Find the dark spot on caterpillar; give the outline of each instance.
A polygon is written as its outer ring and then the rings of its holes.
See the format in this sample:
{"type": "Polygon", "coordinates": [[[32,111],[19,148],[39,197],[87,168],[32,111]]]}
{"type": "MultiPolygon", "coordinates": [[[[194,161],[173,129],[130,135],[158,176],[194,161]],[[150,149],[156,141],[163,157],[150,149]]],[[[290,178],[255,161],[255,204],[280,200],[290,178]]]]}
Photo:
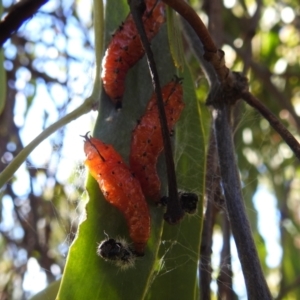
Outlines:
{"type": "Polygon", "coordinates": [[[122,22],[120,26],[118,28],[119,31],[122,31],[124,27],[124,22],[122,22]]]}

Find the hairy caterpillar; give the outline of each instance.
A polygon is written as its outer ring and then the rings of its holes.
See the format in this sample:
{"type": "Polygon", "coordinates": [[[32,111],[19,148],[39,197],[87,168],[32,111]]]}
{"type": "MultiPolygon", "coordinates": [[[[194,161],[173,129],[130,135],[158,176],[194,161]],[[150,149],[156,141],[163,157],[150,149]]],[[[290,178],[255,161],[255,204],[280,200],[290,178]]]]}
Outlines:
{"type": "MultiPolygon", "coordinates": [[[[147,106],[145,113],[138,123],[132,134],[130,158],[130,165],[131,169],[139,180],[143,191],[146,197],[153,199],[157,204],[160,200],[160,180],[157,174],[156,167],[157,160],[159,155],[163,149],[163,140],[157,104],[155,94],[153,94],[147,106]]],[[[169,83],[162,88],[162,93],[169,131],[171,132],[181,113],[184,107],[183,99],[183,89],[178,79],[169,83]]]]}
{"type": "Polygon", "coordinates": [[[97,254],[103,258],[104,260],[109,261],[113,263],[117,266],[123,270],[125,270],[131,267],[133,267],[137,256],[136,255],[129,246],[125,240],[121,239],[116,239],[108,238],[100,243],[98,246],[97,250],[97,254]]]}
{"type": "MultiPolygon", "coordinates": [[[[191,215],[196,213],[199,199],[197,194],[190,192],[178,191],[178,195],[180,202],[182,208],[184,212],[191,215]]],[[[160,200],[160,202],[159,203],[164,206],[166,206],[169,200],[169,197],[167,196],[163,196],[160,200]]]]}
{"type": "MultiPolygon", "coordinates": [[[[116,106],[116,108],[121,108],[122,104],[121,103],[125,88],[125,78],[129,69],[142,58],[145,53],[133,19],[130,13],[123,24],[118,28],[109,44],[104,56],[102,63],[102,72],[101,76],[103,83],[104,90],[116,106]]],[[[150,40],[157,34],[161,26],[165,21],[165,7],[163,3],[158,0],[146,0],[146,9],[143,16],[144,27],[148,38],[150,40]]]]}
{"type": "Polygon", "coordinates": [[[111,145],[108,145],[97,139],[90,137],[86,134],[85,138],[84,149],[86,156],[85,164],[88,168],[92,176],[96,179],[103,194],[106,200],[122,212],[126,220],[129,230],[129,235],[133,242],[136,255],[143,255],[144,253],[146,244],[150,234],[150,219],[149,210],[139,182],[133,175],[119,154],[114,149],[111,145]]]}

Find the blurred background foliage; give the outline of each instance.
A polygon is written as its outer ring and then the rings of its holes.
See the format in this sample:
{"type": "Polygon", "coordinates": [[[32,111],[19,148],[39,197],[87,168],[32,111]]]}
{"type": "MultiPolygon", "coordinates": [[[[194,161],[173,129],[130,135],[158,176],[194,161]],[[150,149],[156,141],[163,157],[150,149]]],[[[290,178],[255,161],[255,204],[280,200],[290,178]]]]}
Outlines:
{"type": "MultiPolygon", "coordinates": [[[[92,112],[89,116],[81,118],[54,134],[37,148],[28,158],[9,183],[1,190],[0,214],[0,299],[26,299],[61,276],[69,246],[74,237],[82,210],[81,201],[84,189],[82,141],[78,136],[91,128],[96,113],[92,112]]],[[[94,59],[93,44],[92,1],[50,0],[3,45],[5,75],[1,77],[1,94],[5,105],[0,116],[0,171],[4,168],[20,150],[45,128],[79,105],[91,90],[94,59]],[[6,95],[2,91],[6,86],[6,95]]],[[[236,152],[241,175],[246,206],[259,253],[266,277],[274,297],[278,299],[299,299],[300,295],[300,201],[299,197],[300,177],[299,163],[280,137],[258,113],[243,103],[236,105],[234,116],[236,152]]],[[[227,65],[236,71],[242,71],[248,76],[252,93],[260,99],[286,126],[299,140],[300,117],[300,8],[297,0],[276,1],[270,0],[206,0],[202,1],[192,0],[192,4],[209,27],[216,42],[225,51],[227,65]]],[[[221,247],[227,233],[224,214],[215,212],[212,268],[212,293],[216,299],[218,277],[223,267],[221,247]]],[[[194,78],[199,100],[204,103],[208,89],[204,74],[189,48],[185,44],[185,54],[194,78]]],[[[242,273],[237,263],[232,259],[233,277],[233,287],[236,295],[241,299],[246,297],[245,290],[240,288],[242,273]]],[[[2,0],[4,13],[15,1],[2,0]]],[[[236,257],[232,246],[232,256],[236,257]]]]}

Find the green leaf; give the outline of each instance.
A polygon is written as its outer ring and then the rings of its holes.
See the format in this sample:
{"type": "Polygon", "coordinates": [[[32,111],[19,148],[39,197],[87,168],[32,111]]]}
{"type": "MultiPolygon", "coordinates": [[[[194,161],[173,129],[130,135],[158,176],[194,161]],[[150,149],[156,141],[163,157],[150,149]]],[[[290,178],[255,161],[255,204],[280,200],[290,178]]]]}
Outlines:
{"type": "MultiPolygon", "coordinates": [[[[151,216],[151,236],[148,242],[145,256],[137,261],[134,268],[124,271],[96,256],[96,244],[108,237],[121,237],[129,240],[127,226],[121,213],[105,201],[95,180],[89,177],[86,185],[89,200],[86,206],[86,219],[81,223],[77,236],[70,249],[60,291],[57,299],[123,299],[138,300],[155,296],[151,299],[161,299],[160,295],[167,293],[161,290],[160,283],[161,277],[165,282],[167,277],[161,275],[158,271],[162,265],[172,268],[171,278],[174,282],[168,282],[168,287],[172,284],[173,294],[179,299],[183,299],[187,295],[194,295],[188,299],[196,297],[196,287],[197,269],[202,219],[202,201],[200,201],[198,215],[191,217],[186,217],[182,223],[174,227],[163,224],[163,210],[149,203],[151,216]],[[176,244],[165,251],[168,240],[176,244]],[[162,240],[160,252],[160,260],[156,257],[162,240]],[[181,284],[188,278],[190,284],[181,284]],[[161,241],[162,230],[164,231],[161,241]]],[[[100,103],[99,114],[94,132],[94,136],[99,138],[105,142],[114,145],[115,148],[127,161],[130,149],[131,132],[140,116],[144,113],[145,107],[153,92],[152,84],[145,57],[134,67],[129,72],[126,79],[126,89],[123,100],[123,107],[120,111],[116,111],[110,100],[102,93],[100,103]]],[[[184,84],[184,96],[186,100],[186,108],[176,130],[176,162],[180,188],[190,191],[197,192],[202,196],[205,152],[199,108],[194,92],[193,82],[186,69],[184,84]]],[[[170,81],[175,72],[167,41],[167,30],[165,25],[156,38],[152,41],[152,45],[162,86],[170,81]]],[[[107,33],[112,33],[112,28],[116,28],[124,18],[123,11],[127,10],[125,2],[121,3],[117,0],[109,0],[106,8],[107,24],[107,33]]],[[[165,165],[163,157],[159,158],[158,168],[162,183],[166,187],[165,165]]]]}
{"type": "MultiPolygon", "coordinates": [[[[81,223],[77,237],[70,249],[60,290],[57,299],[142,299],[147,292],[149,281],[153,272],[163,224],[163,211],[150,203],[151,219],[151,235],[144,258],[138,259],[135,268],[123,271],[99,258],[96,254],[97,243],[105,239],[107,234],[111,237],[124,237],[128,240],[128,230],[122,214],[104,200],[94,179],[89,177],[86,185],[89,198],[86,208],[86,220],[81,223]]],[[[123,100],[123,107],[120,111],[116,111],[114,106],[103,92],[101,96],[99,114],[94,135],[107,143],[113,144],[116,149],[127,161],[130,147],[131,133],[138,119],[144,112],[146,105],[152,94],[153,90],[147,64],[145,58],[130,70],[126,79],[126,89],[123,100]]],[[[170,81],[175,72],[171,57],[168,50],[166,26],[164,26],[158,36],[152,41],[152,45],[162,85],[170,81]]],[[[118,0],[112,0],[107,2],[106,15],[109,19],[106,26],[107,32],[111,34],[113,27],[110,22],[114,23],[114,29],[124,20],[122,10],[127,10],[124,0],[123,4],[118,0]],[[116,19],[116,13],[121,17],[116,19]]],[[[164,164],[162,164],[160,173],[163,173],[164,164]]]]}
{"type": "Polygon", "coordinates": [[[184,80],[184,92],[185,108],[179,122],[176,127],[176,148],[175,152],[176,170],[179,188],[185,191],[192,192],[199,194],[198,214],[191,216],[185,216],[184,220],[178,225],[174,226],[164,223],[162,239],[159,254],[160,263],[152,279],[153,282],[147,299],[198,299],[197,274],[200,249],[200,240],[202,228],[205,162],[205,139],[203,131],[200,107],[195,94],[193,81],[187,67],[185,67],[184,80]]]}

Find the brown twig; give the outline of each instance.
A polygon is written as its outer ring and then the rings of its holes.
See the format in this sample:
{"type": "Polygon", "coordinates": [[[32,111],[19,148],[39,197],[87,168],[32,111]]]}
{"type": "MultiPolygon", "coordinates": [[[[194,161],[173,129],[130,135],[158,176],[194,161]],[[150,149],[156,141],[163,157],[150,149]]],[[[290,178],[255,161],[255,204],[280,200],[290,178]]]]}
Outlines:
{"type": "Polygon", "coordinates": [[[206,209],[204,218],[200,250],[199,275],[200,299],[203,300],[207,300],[211,299],[211,292],[210,287],[212,275],[211,257],[212,251],[212,242],[213,228],[215,221],[216,214],[214,211],[214,202],[215,194],[217,189],[220,185],[220,177],[218,173],[218,164],[216,144],[214,129],[212,124],[209,141],[208,152],[207,150],[206,171],[205,190],[206,204],[206,209]]]}
{"type": "Polygon", "coordinates": [[[279,120],[277,117],[254,96],[249,92],[243,92],[241,96],[249,105],[253,107],[260,112],[260,113],[270,124],[283,139],[289,146],[299,160],[300,160],[300,145],[296,139],[294,137],[279,120]]]}
{"type": "MultiPolygon", "coordinates": [[[[249,62],[251,68],[256,76],[262,83],[268,93],[281,104],[281,106],[289,111],[292,120],[291,121],[300,131],[300,118],[296,113],[294,108],[292,104],[282,91],[279,90],[274,84],[271,79],[274,74],[266,67],[261,63],[263,62],[257,63],[252,58],[249,62]]],[[[227,36],[225,38],[225,42],[230,45],[243,60],[247,60],[248,55],[246,51],[243,51],[239,48],[235,46],[232,39],[227,36]]],[[[289,74],[292,76],[298,76],[298,74],[289,74]]],[[[280,76],[286,75],[285,73],[280,76]]]]}
{"type": "Polygon", "coordinates": [[[217,47],[221,47],[223,42],[223,19],[219,17],[222,15],[223,4],[223,0],[204,0],[203,3],[203,9],[206,13],[207,14],[209,19],[208,26],[208,30],[215,43],[217,47]]]}
{"type": "Polygon", "coordinates": [[[45,4],[49,0],[23,0],[18,2],[10,8],[8,13],[5,17],[0,23],[0,48],[9,37],[10,37],[13,32],[17,31],[22,24],[27,20],[32,17],[41,6],[45,4]]]}
{"type": "Polygon", "coordinates": [[[230,236],[231,233],[229,220],[225,214],[223,214],[222,217],[223,244],[221,252],[220,268],[220,272],[217,279],[218,289],[218,300],[225,300],[234,299],[234,293],[232,283],[233,272],[232,271],[231,257],[230,236]]]}
{"type": "Polygon", "coordinates": [[[210,283],[211,285],[212,271],[211,258],[212,250],[212,246],[213,224],[214,223],[213,216],[213,201],[207,202],[206,210],[204,218],[202,234],[201,241],[200,253],[199,270],[199,284],[200,300],[210,300],[211,298],[210,293],[211,295],[210,283]]]}
{"type": "Polygon", "coordinates": [[[255,11],[252,17],[251,18],[247,17],[243,17],[241,20],[242,24],[241,25],[244,30],[243,35],[243,48],[244,50],[247,54],[243,62],[244,66],[243,67],[243,74],[246,74],[249,68],[253,53],[252,44],[252,40],[256,33],[258,24],[260,20],[261,13],[262,7],[263,5],[262,0],[257,0],[256,2],[257,6],[255,11]]]}

